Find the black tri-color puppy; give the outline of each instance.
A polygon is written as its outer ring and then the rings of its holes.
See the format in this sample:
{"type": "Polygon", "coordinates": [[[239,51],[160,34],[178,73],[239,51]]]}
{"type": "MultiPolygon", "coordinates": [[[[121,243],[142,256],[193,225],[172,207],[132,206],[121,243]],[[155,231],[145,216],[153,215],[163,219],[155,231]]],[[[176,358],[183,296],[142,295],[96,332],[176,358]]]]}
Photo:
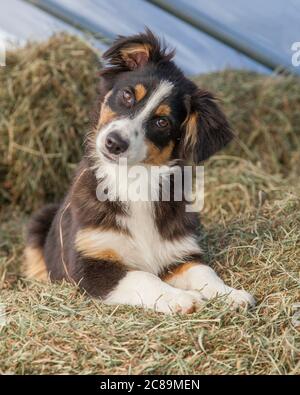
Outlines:
{"type": "MultiPolygon", "coordinates": [[[[254,298],[244,290],[236,290],[226,285],[211,268],[201,262],[201,249],[198,244],[198,213],[186,212],[186,201],[167,201],[133,201],[122,197],[128,187],[127,183],[116,189],[119,194],[116,199],[99,199],[99,193],[116,188],[117,179],[113,170],[120,165],[120,159],[126,159],[129,168],[135,165],[143,166],[148,172],[153,166],[183,166],[192,160],[196,164],[206,159],[227,144],[232,139],[232,132],[224,115],[209,92],[200,89],[182,73],[172,60],[173,56],[150,31],[144,33],[128,37],[120,37],[104,55],[108,65],[101,71],[100,84],[100,96],[97,119],[85,142],[86,150],[67,195],[61,205],[50,205],[45,207],[33,217],[29,225],[26,249],[25,267],[27,276],[43,280],[49,279],[55,281],[64,279],[76,283],[90,295],[99,298],[106,304],[125,304],[153,309],[160,312],[192,312],[203,301],[221,294],[233,305],[254,304],[254,298]]],[[[124,181],[118,179],[119,185],[124,181]]]]}

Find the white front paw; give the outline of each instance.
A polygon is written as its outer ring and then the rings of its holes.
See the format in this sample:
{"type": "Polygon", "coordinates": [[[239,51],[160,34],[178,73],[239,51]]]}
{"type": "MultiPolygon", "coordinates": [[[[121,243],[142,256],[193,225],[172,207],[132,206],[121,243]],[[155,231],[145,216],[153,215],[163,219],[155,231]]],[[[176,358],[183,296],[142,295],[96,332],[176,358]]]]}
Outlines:
{"type": "Polygon", "coordinates": [[[237,308],[240,306],[246,306],[251,307],[255,306],[256,302],[253,296],[249,293],[243,290],[238,290],[234,289],[228,294],[228,299],[233,308],[237,308]]]}
{"type": "Polygon", "coordinates": [[[196,311],[198,306],[203,303],[203,297],[199,292],[195,291],[189,291],[179,290],[176,292],[169,292],[162,295],[156,302],[154,308],[155,311],[171,314],[174,313],[183,313],[187,314],[192,313],[196,311]]]}

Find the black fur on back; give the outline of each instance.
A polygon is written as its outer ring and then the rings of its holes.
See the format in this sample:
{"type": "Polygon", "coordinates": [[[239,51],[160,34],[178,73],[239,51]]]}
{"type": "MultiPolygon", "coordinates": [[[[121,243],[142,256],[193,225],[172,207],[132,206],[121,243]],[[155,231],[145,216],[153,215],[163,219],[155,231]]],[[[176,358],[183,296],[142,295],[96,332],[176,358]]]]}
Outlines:
{"type": "Polygon", "coordinates": [[[59,208],[59,204],[48,204],[42,208],[35,214],[33,216],[30,221],[28,226],[27,233],[26,241],[30,246],[35,247],[43,247],[48,233],[53,220],[59,208]]]}

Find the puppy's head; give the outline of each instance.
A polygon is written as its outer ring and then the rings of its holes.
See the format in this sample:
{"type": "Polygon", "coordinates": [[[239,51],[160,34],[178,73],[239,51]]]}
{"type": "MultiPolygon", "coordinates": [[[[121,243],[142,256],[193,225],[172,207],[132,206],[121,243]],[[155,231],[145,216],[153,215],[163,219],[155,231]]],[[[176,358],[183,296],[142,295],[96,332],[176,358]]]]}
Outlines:
{"type": "Polygon", "coordinates": [[[101,104],[99,114],[93,135],[94,155],[101,161],[107,163],[116,163],[122,157],[126,158],[129,165],[141,163],[153,165],[164,165],[176,160],[192,160],[195,164],[206,159],[229,142],[232,137],[230,128],[224,115],[209,92],[199,89],[192,81],[188,80],[172,61],[173,52],[168,52],[152,32],[147,29],[145,33],[129,37],[120,37],[115,43],[103,56],[108,61],[108,65],[101,71],[101,104]]]}

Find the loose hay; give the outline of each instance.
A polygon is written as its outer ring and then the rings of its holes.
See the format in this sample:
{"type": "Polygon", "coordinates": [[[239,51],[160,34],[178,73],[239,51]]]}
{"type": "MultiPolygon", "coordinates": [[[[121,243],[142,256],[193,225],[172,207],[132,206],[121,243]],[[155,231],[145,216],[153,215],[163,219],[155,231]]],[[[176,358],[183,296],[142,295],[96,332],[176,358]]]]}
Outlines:
{"type": "Polygon", "coordinates": [[[0,204],[8,203],[21,206],[22,210],[29,212],[38,207],[42,201],[58,199],[63,195],[73,170],[82,152],[82,141],[89,124],[89,113],[96,92],[97,78],[97,72],[100,67],[96,54],[83,42],[65,35],[52,37],[48,42],[37,45],[30,45],[23,49],[7,53],[7,66],[0,68],[0,106],[1,110],[0,123],[0,134],[1,138],[0,153],[0,204]]]}
{"type": "Polygon", "coordinates": [[[88,125],[88,114],[96,89],[96,74],[99,67],[94,52],[82,42],[64,35],[53,38],[48,42],[8,54],[8,67],[0,69],[1,90],[0,95],[1,114],[0,119],[0,273],[1,301],[6,307],[6,325],[0,326],[0,373],[112,373],[288,374],[300,374],[300,329],[293,318],[295,302],[299,302],[300,240],[299,180],[300,128],[300,83],[296,77],[268,77],[245,72],[229,71],[203,76],[197,80],[203,86],[219,93],[223,100],[225,109],[238,136],[238,140],[206,164],[206,197],[203,218],[202,241],[207,259],[231,286],[244,287],[258,298],[258,306],[251,312],[232,313],[218,300],[210,302],[198,313],[188,316],[166,316],[129,307],[109,307],[81,295],[70,285],[40,284],[19,278],[18,266],[22,258],[22,231],[29,212],[46,201],[52,201],[62,196],[82,149],[82,137],[88,125]]]}

